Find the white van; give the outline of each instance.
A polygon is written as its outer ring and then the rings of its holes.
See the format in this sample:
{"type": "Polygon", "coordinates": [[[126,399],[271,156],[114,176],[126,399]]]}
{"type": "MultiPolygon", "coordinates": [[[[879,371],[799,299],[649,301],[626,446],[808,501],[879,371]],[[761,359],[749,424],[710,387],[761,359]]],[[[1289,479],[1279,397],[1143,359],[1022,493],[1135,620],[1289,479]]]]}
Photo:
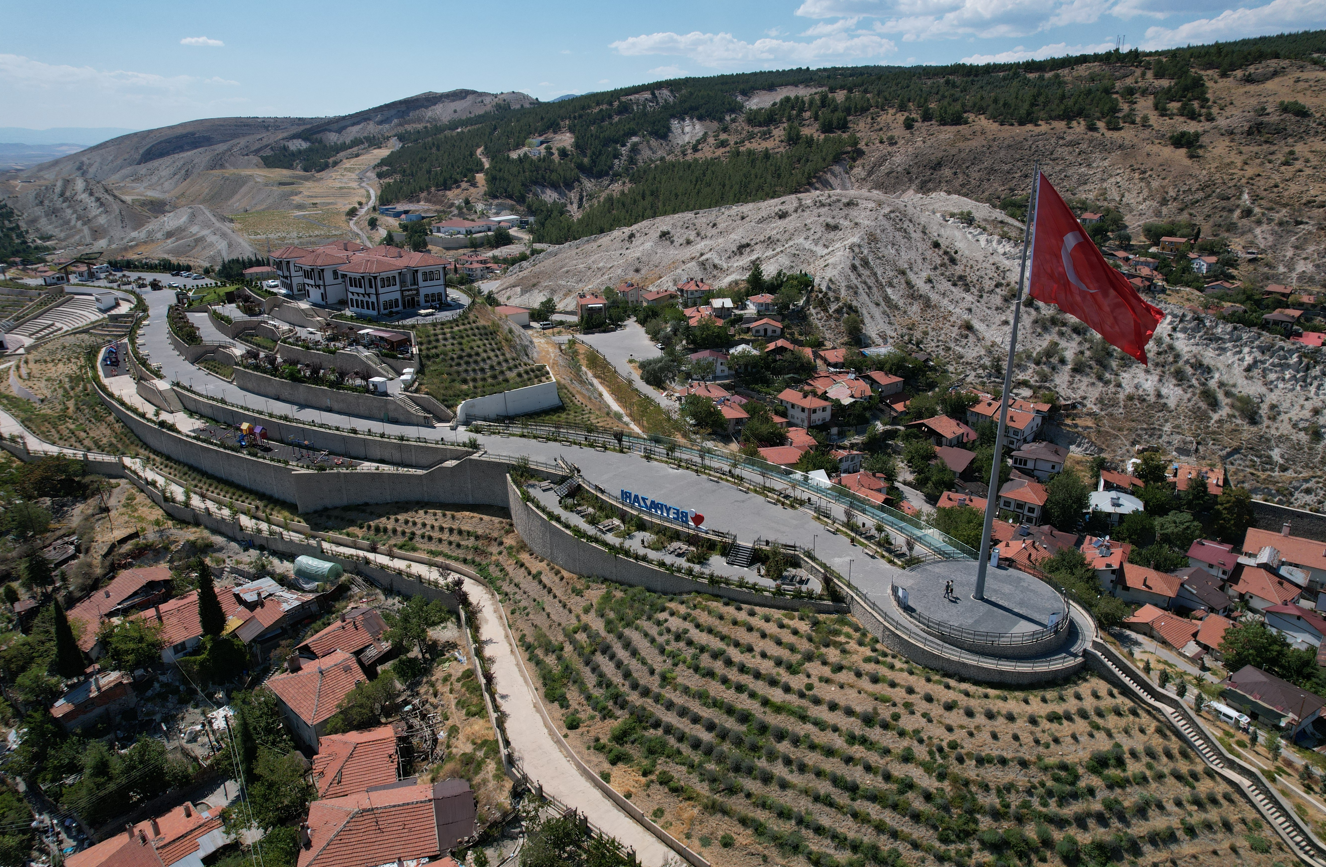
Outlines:
{"type": "Polygon", "coordinates": [[[1229,725],[1237,727],[1240,731],[1246,731],[1250,723],[1250,717],[1226,705],[1215,702],[1208,702],[1206,707],[1223,722],[1229,725]]]}

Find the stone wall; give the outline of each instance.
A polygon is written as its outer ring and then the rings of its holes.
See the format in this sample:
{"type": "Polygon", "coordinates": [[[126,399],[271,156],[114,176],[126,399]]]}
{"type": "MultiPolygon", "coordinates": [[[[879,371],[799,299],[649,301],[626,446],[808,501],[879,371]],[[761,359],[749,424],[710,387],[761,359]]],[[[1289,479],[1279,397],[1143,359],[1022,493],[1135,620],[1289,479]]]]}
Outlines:
{"type": "Polygon", "coordinates": [[[268,429],[270,438],[285,442],[293,438],[334,454],[365,461],[385,463],[412,468],[428,468],[445,461],[462,458],[472,453],[470,449],[430,442],[420,442],[333,430],[318,426],[295,423],[246,408],[222,403],[179,387],[175,392],[183,408],[202,416],[232,425],[248,422],[262,425],[268,429]]]}
{"type": "Polygon", "coordinates": [[[496,394],[464,400],[457,408],[456,417],[461,425],[475,419],[517,416],[562,407],[555,380],[496,394]]]}
{"type": "Polygon", "coordinates": [[[261,396],[381,422],[385,415],[388,421],[401,424],[433,426],[433,417],[417,410],[412,411],[405,404],[388,396],[380,396],[359,392],[346,391],[284,380],[244,368],[236,367],[234,383],[243,390],[261,396]]]}
{"type": "Polygon", "coordinates": [[[660,567],[623,557],[588,541],[577,538],[564,528],[552,522],[532,504],[524,501],[514,483],[509,482],[509,508],[516,531],[531,550],[560,567],[578,575],[596,577],[619,583],[643,587],[653,592],[673,595],[691,593],[715,595],[741,603],[788,610],[810,609],[819,613],[833,613],[842,609],[831,602],[773,596],[749,590],[714,584],[671,573],[660,567]]]}
{"type": "Polygon", "coordinates": [[[1319,514],[1263,501],[1252,500],[1254,527],[1274,532],[1280,532],[1285,523],[1289,523],[1291,535],[1318,541],[1326,542],[1326,515],[1319,514]]]}

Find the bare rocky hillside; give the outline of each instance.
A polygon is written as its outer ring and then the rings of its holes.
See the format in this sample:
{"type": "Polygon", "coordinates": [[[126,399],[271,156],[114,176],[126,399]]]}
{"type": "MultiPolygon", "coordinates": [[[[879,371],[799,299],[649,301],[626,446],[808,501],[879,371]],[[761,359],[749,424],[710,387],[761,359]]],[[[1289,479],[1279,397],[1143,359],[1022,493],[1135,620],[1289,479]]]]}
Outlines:
{"type": "Polygon", "coordinates": [[[523,93],[494,94],[461,90],[444,93],[426,93],[338,118],[223,118],[202,120],[126,135],[24,171],[0,177],[0,195],[19,212],[28,229],[65,253],[100,248],[112,253],[147,253],[212,264],[229,255],[253,255],[256,241],[269,237],[259,228],[248,234],[247,224],[226,219],[240,214],[310,210],[334,196],[317,186],[318,177],[303,172],[265,169],[260,155],[282,146],[300,147],[313,141],[334,143],[391,133],[417,125],[444,122],[484,112],[500,99],[517,108],[534,102],[523,93]],[[309,186],[313,205],[297,199],[309,186]]]}
{"type": "MultiPolygon", "coordinates": [[[[772,201],[659,218],[550,250],[512,270],[496,291],[505,302],[532,305],[553,296],[564,310],[574,309],[575,294],[629,281],[674,285],[694,276],[720,286],[743,280],[757,258],[765,272],[805,271],[817,278],[811,315],[830,342],[842,342],[841,321],[849,310],[859,311],[871,343],[923,349],[936,355],[961,382],[988,387],[999,383],[1009,334],[1022,228],[995,209],[970,200],[941,194],[893,196],[860,190],[805,193],[772,201]],[[950,215],[967,209],[976,217],[970,226],[950,215]]],[[[1021,388],[1054,391],[1065,406],[1061,439],[1081,450],[1126,460],[1137,445],[1156,444],[1201,460],[1227,463],[1235,480],[1270,498],[1320,507],[1326,500],[1318,470],[1326,456],[1308,432],[1326,405],[1326,385],[1315,372],[1321,355],[1262,333],[1197,317],[1178,304],[1161,301],[1169,314],[1152,344],[1149,368],[1101,345],[1087,330],[1053,309],[1034,305],[1026,314],[1020,337],[1017,374],[1021,388]]]]}

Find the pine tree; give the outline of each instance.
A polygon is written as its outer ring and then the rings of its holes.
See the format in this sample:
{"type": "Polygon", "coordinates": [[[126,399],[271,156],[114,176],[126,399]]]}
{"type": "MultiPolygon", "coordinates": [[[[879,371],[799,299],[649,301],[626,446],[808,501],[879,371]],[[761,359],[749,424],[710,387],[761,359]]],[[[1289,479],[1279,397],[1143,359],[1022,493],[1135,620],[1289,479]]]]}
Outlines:
{"type": "Polygon", "coordinates": [[[199,557],[196,561],[196,570],[198,582],[198,600],[200,625],[205,635],[212,636],[221,636],[226,623],[226,618],[214,588],[212,573],[210,567],[204,558],[199,557]]]}
{"type": "Polygon", "coordinates": [[[81,675],[86,667],[85,661],[63,609],[58,600],[53,600],[53,622],[55,641],[55,666],[58,674],[64,678],[72,678],[81,675]]]}

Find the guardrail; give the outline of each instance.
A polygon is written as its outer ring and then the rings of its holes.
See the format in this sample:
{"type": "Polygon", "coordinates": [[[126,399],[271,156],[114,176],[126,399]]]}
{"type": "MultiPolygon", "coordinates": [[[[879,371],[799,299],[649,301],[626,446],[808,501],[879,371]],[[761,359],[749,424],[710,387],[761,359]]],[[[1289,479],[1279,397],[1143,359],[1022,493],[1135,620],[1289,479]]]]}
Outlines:
{"type": "Polygon", "coordinates": [[[643,438],[622,432],[606,432],[596,428],[509,421],[505,422],[481,422],[476,428],[511,435],[567,440],[596,448],[618,447],[639,453],[648,458],[663,456],[708,468],[726,467],[736,473],[757,475],[767,489],[770,477],[794,487],[810,501],[817,499],[829,500],[846,509],[896,532],[944,559],[975,559],[978,555],[975,550],[912,516],[861,497],[837,485],[823,487],[809,483],[802,473],[756,458],[700,447],[659,436],[643,438]]]}
{"type": "Polygon", "coordinates": [[[1061,669],[1071,661],[1080,661],[1065,651],[1044,659],[1013,659],[987,656],[957,648],[934,637],[916,625],[894,616],[885,609],[853,588],[846,588],[842,590],[859,604],[873,613],[887,626],[909,641],[919,644],[926,650],[948,659],[990,669],[1010,671],[1045,671],[1061,669]]]}
{"type": "Polygon", "coordinates": [[[948,624],[922,614],[911,606],[904,603],[900,596],[900,589],[894,584],[889,588],[894,601],[906,616],[928,631],[938,633],[944,636],[995,647],[1013,647],[1036,643],[1058,634],[1067,627],[1070,619],[1067,602],[1060,597],[1064,604],[1064,608],[1054,626],[1021,633],[999,633],[970,630],[948,624]]]}

